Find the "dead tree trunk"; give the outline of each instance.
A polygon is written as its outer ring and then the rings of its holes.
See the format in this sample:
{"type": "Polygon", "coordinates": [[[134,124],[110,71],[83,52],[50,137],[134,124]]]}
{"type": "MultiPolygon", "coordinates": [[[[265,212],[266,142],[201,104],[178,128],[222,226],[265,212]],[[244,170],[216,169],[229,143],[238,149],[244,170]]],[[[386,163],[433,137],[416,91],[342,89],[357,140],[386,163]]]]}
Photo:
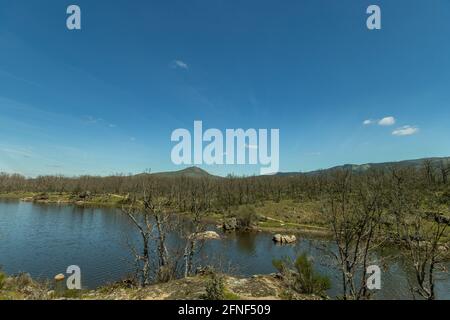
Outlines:
{"type": "Polygon", "coordinates": [[[122,211],[126,213],[127,215],[137,228],[140,234],[142,241],[142,246],[141,253],[134,249],[133,250],[135,258],[137,270],[137,277],[140,278],[140,286],[146,286],[150,284],[150,245],[151,235],[153,227],[151,223],[148,215],[145,211],[142,215],[138,216],[139,212],[139,208],[138,210],[135,199],[130,206],[122,208],[122,211]]]}

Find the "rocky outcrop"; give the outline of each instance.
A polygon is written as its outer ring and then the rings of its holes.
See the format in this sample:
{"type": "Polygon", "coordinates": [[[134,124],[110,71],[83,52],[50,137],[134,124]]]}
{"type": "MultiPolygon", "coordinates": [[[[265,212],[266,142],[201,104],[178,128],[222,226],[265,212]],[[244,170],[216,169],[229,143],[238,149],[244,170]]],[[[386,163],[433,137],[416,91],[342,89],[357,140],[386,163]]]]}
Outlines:
{"type": "Polygon", "coordinates": [[[191,234],[191,237],[195,237],[195,239],[200,240],[217,240],[221,239],[220,235],[217,232],[213,231],[206,231],[196,234],[191,234]]]}
{"type": "MultiPolygon", "coordinates": [[[[81,299],[121,300],[123,299],[130,300],[192,300],[205,299],[206,288],[211,280],[210,276],[206,275],[199,275],[195,276],[153,285],[143,288],[128,288],[121,286],[114,285],[85,293],[81,299]]],[[[285,299],[287,291],[290,292],[290,299],[309,300],[318,300],[322,298],[314,295],[298,294],[290,291],[280,279],[273,275],[255,275],[249,278],[243,278],[226,275],[223,275],[224,286],[226,291],[226,299],[253,300],[276,300],[285,299]]]]}
{"type": "MultiPolygon", "coordinates": [[[[51,288],[46,284],[41,284],[32,280],[30,276],[26,274],[10,277],[2,278],[2,285],[0,289],[0,300],[64,300],[68,299],[99,300],[192,300],[205,299],[207,288],[211,283],[210,272],[206,272],[195,276],[151,285],[143,288],[138,287],[133,281],[122,281],[93,290],[69,290],[59,293],[51,288]]],[[[254,300],[274,300],[285,299],[318,300],[323,298],[313,295],[299,294],[289,289],[277,274],[255,275],[249,278],[244,278],[227,275],[222,275],[223,279],[225,299],[254,300]]]]}
{"type": "Polygon", "coordinates": [[[273,236],[273,241],[277,243],[283,244],[287,244],[296,242],[297,240],[295,236],[296,235],[285,235],[277,234],[273,236]]]}

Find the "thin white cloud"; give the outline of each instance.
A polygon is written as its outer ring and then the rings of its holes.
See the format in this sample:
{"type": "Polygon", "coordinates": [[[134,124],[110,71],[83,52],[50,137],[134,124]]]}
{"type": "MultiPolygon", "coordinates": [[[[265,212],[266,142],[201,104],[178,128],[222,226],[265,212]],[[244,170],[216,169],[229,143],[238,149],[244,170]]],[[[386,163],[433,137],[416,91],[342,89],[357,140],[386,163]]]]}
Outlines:
{"type": "Polygon", "coordinates": [[[397,129],[392,132],[392,135],[397,136],[408,136],[413,135],[419,132],[419,128],[417,127],[407,125],[397,129]]]}
{"type": "Polygon", "coordinates": [[[84,124],[91,125],[102,125],[106,126],[110,128],[115,128],[117,127],[115,124],[107,122],[105,119],[101,118],[97,118],[93,116],[89,115],[84,117],[83,118],[82,120],[84,124]]]}
{"type": "Polygon", "coordinates": [[[387,117],[386,117],[378,121],[378,124],[381,126],[391,126],[395,124],[396,122],[395,118],[391,116],[387,117]]]}
{"type": "Polygon", "coordinates": [[[95,124],[103,122],[103,119],[101,118],[96,118],[90,115],[83,117],[83,122],[86,124],[95,124]]]}
{"type": "Polygon", "coordinates": [[[26,149],[20,148],[0,148],[0,152],[3,152],[12,155],[22,156],[26,158],[31,158],[33,155],[32,151],[26,149]]]}
{"type": "Polygon", "coordinates": [[[374,123],[374,121],[369,119],[366,120],[362,123],[365,125],[370,125],[374,123]]]}
{"type": "Polygon", "coordinates": [[[181,60],[174,60],[172,63],[172,68],[179,68],[183,69],[188,70],[189,68],[188,64],[181,60]]]}

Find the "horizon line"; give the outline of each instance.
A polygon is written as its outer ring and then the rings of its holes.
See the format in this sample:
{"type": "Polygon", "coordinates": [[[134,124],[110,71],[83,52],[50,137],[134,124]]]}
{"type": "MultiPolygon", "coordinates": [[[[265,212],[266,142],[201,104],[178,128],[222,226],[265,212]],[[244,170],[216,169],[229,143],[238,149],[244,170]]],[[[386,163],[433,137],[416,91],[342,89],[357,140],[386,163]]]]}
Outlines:
{"type": "Polygon", "coordinates": [[[335,168],[346,166],[359,166],[368,165],[391,164],[406,162],[430,160],[441,160],[450,159],[450,155],[448,156],[425,157],[399,160],[376,162],[354,163],[348,163],[340,164],[324,168],[319,168],[314,170],[304,171],[280,171],[276,173],[263,175],[261,174],[238,175],[232,172],[222,175],[214,174],[207,170],[199,166],[186,166],[176,170],[149,172],[144,171],[135,173],[129,173],[127,174],[118,172],[105,175],[85,174],[71,175],[67,175],[54,173],[44,174],[33,176],[28,176],[15,172],[8,172],[0,171],[0,174],[17,175],[23,176],[27,179],[34,179],[40,177],[51,176],[55,176],[67,178],[92,177],[109,177],[120,176],[129,177],[144,174],[150,175],[161,174],[167,174],[176,173],[190,169],[199,169],[212,176],[225,178],[229,176],[242,177],[274,176],[281,174],[305,174],[334,169],[335,168]]]}

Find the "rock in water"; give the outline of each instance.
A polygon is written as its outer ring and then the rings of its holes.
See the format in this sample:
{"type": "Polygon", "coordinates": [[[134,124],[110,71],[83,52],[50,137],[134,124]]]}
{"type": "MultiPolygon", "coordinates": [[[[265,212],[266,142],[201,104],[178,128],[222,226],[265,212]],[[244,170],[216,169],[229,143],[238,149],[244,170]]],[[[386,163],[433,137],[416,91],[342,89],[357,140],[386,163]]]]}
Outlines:
{"type": "Polygon", "coordinates": [[[204,231],[206,232],[199,233],[196,235],[192,234],[191,236],[193,237],[194,235],[196,239],[199,240],[209,240],[220,239],[220,235],[217,232],[213,231],[204,231]]]}
{"type": "Polygon", "coordinates": [[[287,243],[292,243],[296,242],[297,239],[296,239],[295,235],[285,235],[277,234],[273,236],[273,241],[274,241],[278,243],[285,244],[283,243],[289,244],[287,243]]]}
{"type": "Polygon", "coordinates": [[[54,277],[55,281],[61,281],[65,279],[65,275],[63,274],[58,274],[54,277]]]}
{"type": "Polygon", "coordinates": [[[285,236],[285,238],[284,239],[286,243],[292,243],[296,242],[297,238],[296,240],[296,237],[293,235],[289,236],[285,236]]]}
{"type": "Polygon", "coordinates": [[[281,234],[276,234],[275,236],[274,234],[273,241],[278,242],[282,242],[282,238],[281,234]]]}

